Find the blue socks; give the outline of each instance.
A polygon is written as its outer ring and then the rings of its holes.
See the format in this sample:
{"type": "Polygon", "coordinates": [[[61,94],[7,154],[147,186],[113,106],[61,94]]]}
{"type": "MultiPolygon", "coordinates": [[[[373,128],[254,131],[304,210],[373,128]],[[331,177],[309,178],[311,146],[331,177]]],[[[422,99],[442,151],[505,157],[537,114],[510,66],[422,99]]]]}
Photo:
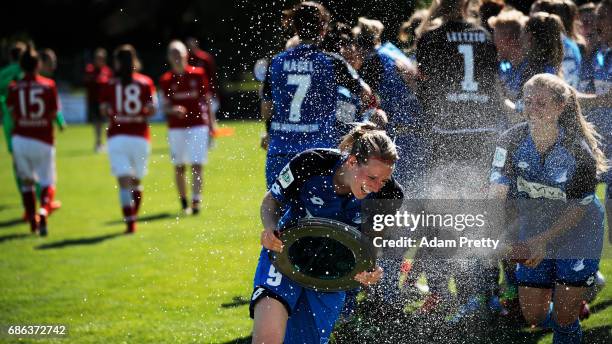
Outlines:
{"type": "Polygon", "coordinates": [[[554,332],[553,339],[553,344],[581,344],[582,334],[580,323],[578,319],[575,322],[569,325],[565,326],[561,326],[554,320],[553,327],[554,332]]]}

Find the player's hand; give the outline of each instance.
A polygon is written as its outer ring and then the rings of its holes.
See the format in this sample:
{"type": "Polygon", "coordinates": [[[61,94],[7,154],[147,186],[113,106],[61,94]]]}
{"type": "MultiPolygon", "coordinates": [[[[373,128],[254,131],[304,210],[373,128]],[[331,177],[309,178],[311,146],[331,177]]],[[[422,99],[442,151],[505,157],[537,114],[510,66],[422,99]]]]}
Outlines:
{"type": "Polygon", "coordinates": [[[374,270],[370,272],[371,271],[364,271],[355,275],[354,279],[364,285],[367,286],[374,284],[375,284],[382,278],[383,274],[383,270],[380,266],[376,266],[374,270]]]}
{"type": "Polygon", "coordinates": [[[537,239],[535,239],[528,242],[529,253],[529,257],[524,263],[524,265],[530,268],[534,268],[538,266],[544,258],[546,254],[546,243],[541,241],[537,239]]]}
{"type": "Polygon", "coordinates": [[[282,242],[278,237],[275,231],[264,229],[262,233],[261,234],[261,243],[263,247],[269,250],[277,252],[282,252],[283,248],[283,244],[282,242]]]}
{"type": "Polygon", "coordinates": [[[62,132],[66,129],[66,125],[60,125],[59,128],[60,132],[62,132]]]}
{"type": "Polygon", "coordinates": [[[186,117],[187,111],[187,110],[184,106],[180,105],[174,105],[172,108],[172,115],[182,118],[182,117],[186,117]]]}
{"type": "Polygon", "coordinates": [[[265,133],[267,134],[265,134],[261,136],[260,145],[261,148],[267,151],[269,144],[269,134],[265,133]]]}

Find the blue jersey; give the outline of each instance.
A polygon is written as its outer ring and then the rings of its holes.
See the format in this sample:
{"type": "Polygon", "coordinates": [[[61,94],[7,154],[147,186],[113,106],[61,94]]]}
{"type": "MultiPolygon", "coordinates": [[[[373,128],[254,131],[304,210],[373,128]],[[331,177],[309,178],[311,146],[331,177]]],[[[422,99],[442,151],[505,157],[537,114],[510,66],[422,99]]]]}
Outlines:
{"type": "MultiPolygon", "coordinates": [[[[338,221],[358,227],[362,222],[361,213],[362,200],[355,198],[352,194],[342,195],[335,194],[333,178],[336,171],[346,158],[336,150],[328,149],[317,149],[303,152],[295,157],[281,172],[277,179],[273,184],[270,190],[273,197],[282,204],[289,206],[281,220],[278,227],[283,228],[301,218],[308,217],[322,217],[338,221]]],[[[393,180],[385,185],[378,193],[370,193],[366,199],[400,199],[404,197],[401,187],[393,180]]]]}
{"type": "MultiPolygon", "coordinates": [[[[358,227],[362,223],[361,210],[361,201],[350,195],[338,195],[334,190],[333,175],[346,159],[338,151],[327,149],[317,149],[303,152],[293,158],[280,174],[270,189],[272,196],[283,205],[285,212],[278,225],[281,230],[301,218],[311,216],[328,218],[358,227]]],[[[251,298],[250,313],[253,318],[255,304],[264,297],[274,298],[283,304],[290,316],[286,328],[284,343],[327,343],[344,304],[345,292],[322,292],[304,288],[276,270],[269,258],[268,251],[262,248],[254,280],[254,290],[251,298]]],[[[399,206],[403,197],[402,188],[392,179],[377,193],[370,194],[367,199],[396,199],[399,206]]]]}
{"type": "Polygon", "coordinates": [[[519,97],[521,86],[521,72],[520,66],[514,66],[511,62],[504,60],[499,63],[499,76],[505,91],[506,96],[512,101],[516,101],[519,97]]]}
{"type": "Polygon", "coordinates": [[[575,88],[579,87],[581,71],[582,59],[582,55],[580,50],[576,42],[570,38],[565,35],[562,35],[562,41],[564,50],[564,54],[562,64],[562,68],[563,76],[564,80],[570,85],[575,88]]]}
{"type": "Polygon", "coordinates": [[[324,52],[313,45],[301,44],[294,48],[276,55],[272,60],[263,87],[263,100],[273,102],[273,111],[269,133],[270,137],[268,156],[281,155],[294,155],[307,149],[336,147],[343,130],[337,126],[342,123],[353,122],[358,109],[352,101],[361,94],[365,86],[356,73],[340,56],[324,52]]]}
{"type": "MultiPolygon", "coordinates": [[[[604,95],[612,89],[612,49],[606,47],[595,52],[589,66],[583,70],[581,84],[582,91],[599,95],[604,95]]],[[[602,140],[604,153],[607,158],[612,157],[612,108],[594,108],[585,113],[588,121],[594,124],[598,133],[602,136],[602,140]]],[[[609,172],[604,175],[604,180],[608,185],[608,191],[606,195],[608,199],[612,190],[612,173],[609,172]]]]}
{"type": "Polygon", "coordinates": [[[570,204],[581,204],[587,212],[577,226],[568,230],[549,244],[548,257],[566,258],[570,257],[591,257],[600,255],[603,243],[603,209],[594,192],[597,184],[596,165],[590,149],[583,140],[573,139],[566,136],[563,129],[559,130],[558,140],[546,153],[539,154],[527,124],[521,124],[507,131],[497,145],[490,178],[491,182],[508,186],[511,197],[516,198],[519,218],[519,240],[524,241],[548,230],[570,204]]]}

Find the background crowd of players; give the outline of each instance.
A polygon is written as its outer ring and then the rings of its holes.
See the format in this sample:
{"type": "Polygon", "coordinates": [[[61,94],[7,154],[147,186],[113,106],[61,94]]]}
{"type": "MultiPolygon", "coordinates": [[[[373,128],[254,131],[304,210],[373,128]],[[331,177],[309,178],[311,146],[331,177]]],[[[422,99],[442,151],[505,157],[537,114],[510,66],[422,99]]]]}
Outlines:
{"type": "MultiPolygon", "coordinates": [[[[379,297],[381,312],[370,313],[391,327],[393,314],[403,313],[408,293],[419,288],[418,277],[426,275],[429,294],[415,314],[431,316],[429,324],[456,323],[479,314],[522,314],[528,324],[554,330],[554,343],[578,343],[583,338],[578,317],[588,316],[587,293],[604,280],[597,270],[604,237],[604,208],[593,198],[598,181],[611,185],[605,156],[610,156],[610,110],[612,1],[579,6],[568,0],[536,0],[527,14],[497,1],[438,0],[428,9],[417,11],[399,30],[399,44],[382,41],[384,26],[378,19],[360,17],[355,24],[333,22],[324,7],[306,2],[284,13],[286,22],[292,24],[296,34],[286,41],[286,50],[273,57],[262,71],[261,110],[268,134],[262,139],[262,147],[267,149],[266,178],[272,197],[287,207],[296,203],[309,210],[309,202],[321,202],[320,198],[300,194],[286,204],[285,194],[294,180],[303,183],[313,178],[295,155],[312,148],[336,148],[344,134],[355,135],[351,123],[371,120],[388,133],[401,156],[395,165],[394,178],[403,185],[405,199],[481,199],[488,194],[498,199],[542,199],[545,205],[540,214],[524,206],[511,209],[508,226],[515,226],[530,255],[517,261],[476,258],[465,260],[435,259],[435,249],[419,248],[410,267],[401,256],[384,254],[377,264],[386,272],[370,297],[379,297]],[[558,245],[556,255],[568,259],[549,259],[550,245],[558,245]],[[571,246],[593,249],[587,255],[573,252],[571,246]],[[409,271],[401,291],[399,287],[400,271],[409,271]],[[455,280],[456,297],[450,294],[449,279],[455,280]],[[499,285],[500,266],[504,271],[504,286],[499,285]],[[573,204],[578,199],[583,208],[573,204]]],[[[323,311],[320,304],[330,306],[328,294],[311,295],[281,281],[284,276],[272,268],[262,254],[256,273],[250,311],[255,320],[253,342],[298,342],[305,336],[326,342],[331,331],[323,320],[304,321],[301,325],[292,320],[310,312],[320,318],[350,319],[355,303],[355,291],[347,292],[342,314],[323,311]],[[295,293],[304,293],[306,301],[296,301],[295,293]]],[[[262,234],[263,248],[276,251],[281,249],[268,226],[262,234]]],[[[380,187],[363,184],[369,192],[376,193],[380,187]]],[[[266,227],[265,207],[262,203],[262,220],[266,227]]]]}
{"type": "MultiPolygon", "coordinates": [[[[528,120],[525,116],[528,108],[552,106],[534,94],[525,94],[525,86],[535,75],[538,87],[559,90],[562,104],[568,91],[577,100],[579,116],[585,115],[601,136],[601,150],[608,157],[612,130],[610,87],[612,80],[612,0],[578,6],[567,0],[536,0],[528,14],[504,5],[504,1],[437,0],[427,9],[418,10],[401,26],[397,44],[381,41],[385,27],[376,19],[359,17],[354,24],[335,22],[321,5],[309,3],[299,17],[290,10],[284,12],[284,24],[292,26],[297,34],[286,42],[286,50],[270,60],[261,76],[261,112],[268,132],[260,144],[266,151],[266,185],[271,188],[280,172],[296,154],[312,148],[337,148],[341,138],[357,122],[371,121],[388,133],[397,147],[400,158],[395,165],[394,178],[403,185],[405,198],[479,198],[489,180],[493,151],[504,156],[495,154],[493,183],[512,187],[505,164],[512,150],[494,145],[505,130],[528,120]],[[557,76],[546,79],[541,73],[557,76]]],[[[198,213],[202,195],[203,170],[211,137],[216,129],[215,112],[219,105],[217,73],[212,57],[198,48],[195,40],[169,42],[167,53],[170,69],[157,82],[162,105],[158,103],[156,86],[150,78],[138,72],[140,63],[133,45],[117,46],[109,60],[106,50],[97,48],[93,62],[85,67],[88,115],[95,128],[95,151],[107,150],[113,175],[118,179],[120,201],[128,232],[133,234],[143,193],[142,183],[150,150],[148,118],[161,106],[169,124],[168,138],[181,207],[185,213],[198,213]],[[106,125],[107,145],[103,145],[102,130],[106,125]]],[[[62,204],[54,199],[56,178],[53,124],[65,128],[53,75],[57,59],[50,49],[36,51],[31,43],[16,42],[10,52],[11,64],[0,71],[0,97],[7,145],[13,157],[16,180],[32,232],[47,235],[48,216],[62,204]]],[[[418,313],[434,314],[450,304],[449,279],[454,276],[461,315],[482,307],[505,315],[517,298],[519,287],[530,288],[516,280],[514,262],[501,261],[506,282],[501,292],[497,282],[500,264],[483,260],[467,264],[429,259],[427,250],[418,251],[403,287],[399,288],[400,272],[409,270],[402,257],[385,257],[379,264],[384,270],[382,298],[389,309],[401,309],[409,290],[416,288],[418,276],[426,275],[429,293],[418,313]]],[[[583,289],[593,284],[575,286],[579,292],[559,298],[564,293],[555,291],[555,303],[565,305],[551,316],[548,306],[557,276],[553,276],[551,288],[542,288],[550,293],[535,295],[545,301],[545,313],[521,304],[523,313],[530,324],[553,327],[557,342],[576,342],[580,337],[578,315],[588,315],[583,289]]],[[[612,190],[606,168],[597,168],[598,180],[608,184],[606,199],[612,190]]],[[[343,316],[350,317],[355,296],[348,293],[343,316]]],[[[595,136],[582,127],[576,129],[589,138],[595,136]]],[[[590,146],[593,156],[599,151],[597,144],[590,146]]],[[[575,127],[562,128],[568,136],[575,127]]],[[[589,184],[588,178],[575,182],[589,184]]]]}
{"type": "MultiPolygon", "coordinates": [[[[47,49],[37,52],[31,43],[15,42],[9,52],[11,63],[0,71],[2,82],[2,100],[3,124],[8,150],[12,154],[17,187],[21,194],[25,211],[24,217],[30,224],[32,232],[47,236],[47,217],[62,204],[54,199],[56,178],[53,124],[64,130],[66,123],[62,114],[55,82],[51,79],[57,63],[54,51],[47,49]]],[[[120,202],[127,227],[126,233],[134,233],[143,192],[141,180],[146,173],[148,158],[151,150],[148,118],[156,113],[158,106],[158,94],[154,82],[147,76],[140,73],[140,62],[133,46],[126,44],[116,48],[113,53],[111,66],[107,65],[107,51],[101,48],[95,51],[93,62],[85,67],[84,83],[87,89],[87,107],[88,119],[94,126],[96,153],[108,149],[112,173],[118,180],[120,202]],[[107,146],[103,145],[102,128],[106,128],[107,146]]],[[[215,77],[216,69],[213,57],[197,47],[197,41],[189,39],[190,50],[182,41],[173,41],[168,45],[167,56],[170,69],[160,77],[159,84],[162,106],[168,122],[168,137],[172,162],[175,167],[175,178],[182,210],[185,214],[199,214],[202,195],[203,167],[207,160],[208,147],[216,125],[215,111],[219,107],[215,77]],[[192,185],[190,200],[187,185],[192,185]]]]}

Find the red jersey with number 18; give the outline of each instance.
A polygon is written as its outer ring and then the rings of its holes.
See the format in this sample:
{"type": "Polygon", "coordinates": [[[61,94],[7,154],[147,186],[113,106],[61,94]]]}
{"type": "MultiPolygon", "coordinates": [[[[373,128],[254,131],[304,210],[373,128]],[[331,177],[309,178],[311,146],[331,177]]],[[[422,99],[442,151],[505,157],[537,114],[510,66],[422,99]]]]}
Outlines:
{"type": "Polygon", "coordinates": [[[10,84],[7,99],[7,103],[14,121],[14,126],[12,134],[35,139],[53,145],[54,141],[53,132],[53,122],[56,117],[59,106],[58,94],[55,82],[51,79],[38,75],[26,74],[23,79],[10,84]]]}
{"type": "Polygon", "coordinates": [[[106,104],[109,110],[109,118],[110,122],[107,134],[109,138],[116,135],[124,135],[139,136],[150,139],[149,126],[147,118],[155,113],[149,111],[151,105],[155,106],[157,103],[157,97],[155,87],[153,82],[149,77],[139,73],[133,73],[132,80],[128,85],[123,85],[120,79],[116,77],[109,80],[101,92],[101,104],[106,104]]]}

